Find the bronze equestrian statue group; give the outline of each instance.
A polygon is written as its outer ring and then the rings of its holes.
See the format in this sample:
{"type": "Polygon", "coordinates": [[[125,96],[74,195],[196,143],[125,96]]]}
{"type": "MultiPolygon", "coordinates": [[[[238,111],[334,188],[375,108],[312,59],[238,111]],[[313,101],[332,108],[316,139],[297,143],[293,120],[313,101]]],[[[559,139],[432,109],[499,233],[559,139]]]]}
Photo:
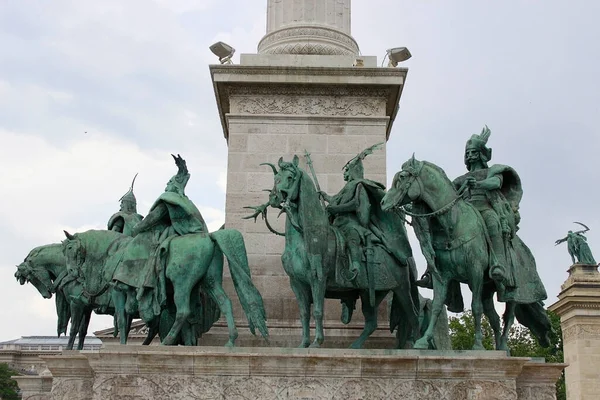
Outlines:
{"type": "MultiPolygon", "coordinates": [[[[348,323],[359,298],[365,321],[363,331],[350,347],[360,349],[377,327],[377,309],[390,292],[389,329],[396,330],[397,348],[435,349],[436,328],[445,316],[445,305],[452,312],[462,312],[464,307],[460,284],[467,284],[472,293],[471,307],[475,323],[474,349],[483,349],[481,321],[483,314],[490,320],[498,350],[508,350],[508,334],[515,318],[532,332],[542,345],[547,345],[551,326],[542,302],[548,297],[537,272],[534,256],[517,234],[520,220],[519,206],[523,192],[518,173],[508,165],[490,164],[493,150],[486,145],[492,132],[486,127],[467,141],[463,159],[468,172],[452,181],[438,165],[411,157],[394,177],[390,188],[364,177],[363,160],[382,145],[373,145],[351,159],[343,168],[345,186],[333,196],[320,189],[309,152],[304,155],[310,173],[302,169],[297,155],[287,162],[281,157],[276,165],[265,163],[275,174],[267,203],[252,208],[255,222],[260,215],[273,233],[285,236],[285,247],[280,259],[298,303],[302,330],[300,347],[320,347],[324,342],[324,299],[340,299],[342,321],[348,323]],[[428,267],[419,280],[405,223],[412,225],[428,267]],[[266,217],[271,206],[286,215],[285,232],[277,232],[266,217]],[[427,302],[419,295],[418,286],[433,289],[433,302],[427,302]],[[494,296],[506,305],[502,325],[494,306],[494,296]],[[316,330],[311,342],[311,307],[316,330]]],[[[66,232],[66,241],[33,249],[14,274],[20,284],[31,282],[45,299],[55,296],[58,319],[57,334],[65,333],[70,319],[69,345],[72,349],[77,333],[81,350],[92,312],[113,315],[121,343],[125,344],[133,318],[141,318],[150,329],[144,344],[149,344],[157,334],[164,345],[197,345],[199,339],[223,314],[230,334],[226,346],[233,346],[238,335],[230,300],[222,286],[224,261],[226,257],[234,286],[253,335],[257,331],[268,341],[266,314],[261,295],[252,282],[244,240],[240,231],[223,228],[210,233],[200,212],[184,192],[190,176],[184,159],[173,156],[178,169],[145,218],[138,214],[133,187],[120,199],[121,209],[109,219],[107,230],[94,230],[73,234],[66,232]]],[[[555,243],[567,242],[573,262],[595,264],[583,231],[572,232],[555,243]]]]}

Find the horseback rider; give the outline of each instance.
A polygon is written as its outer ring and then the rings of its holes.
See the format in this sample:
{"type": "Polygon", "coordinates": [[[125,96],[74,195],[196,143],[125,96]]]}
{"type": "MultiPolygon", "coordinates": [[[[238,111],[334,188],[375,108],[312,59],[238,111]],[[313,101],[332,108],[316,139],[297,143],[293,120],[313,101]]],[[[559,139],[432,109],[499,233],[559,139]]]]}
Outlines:
{"type": "MultiPolygon", "coordinates": [[[[508,290],[516,286],[514,274],[515,255],[511,243],[516,234],[520,217],[518,210],[522,194],[522,189],[519,176],[513,168],[503,165],[497,165],[487,166],[492,156],[492,149],[486,146],[491,133],[486,125],[479,135],[475,134],[466,142],[464,157],[464,162],[468,170],[467,173],[455,179],[453,183],[459,194],[475,207],[480,213],[486,226],[495,259],[489,273],[491,278],[508,290]]],[[[416,283],[420,286],[431,287],[431,277],[428,272],[416,283]]]]}
{"type": "Polygon", "coordinates": [[[320,196],[329,203],[327,207],[333,225],[339,229],[345,240],[350,259],[349,268],[350,276],[348,280],[355,281],[363,270],[366,276],[369,289],[372,293],[375,284],[374,265],[377,261],[373,258],[375,245],[384,247],[404,265],[407,263],[407,256],[411,255],[410,250],[403,247],[401,239],[402,233],[397,230],[404,228],[403,220],[382,211],[379,203],[385,194],[385,186],[377,182],[364,178],[363,159],[382,144],[377,144],[368,148],[350,160],[343,168],[345,185],[337,195],[329,196],[324,191],[319,192],[320,196]]]}
{"type": "Polygon", "coordinates": [[[190,177],[185,161],[179,156],[173,156],[179,171],[167,183],[165,190],[154,203],[147,216],[132,229],[133,240],[125,252],[114,275],[113,280],[124,283],[129,286],[137,288],[137,298],[139,302],[139,309],[143,319],[147,321],[159,315],[166,300],[166,289],[164,271],[164,258],[170,241],[173,237],[189,234],[208,234],[207,226],[199,210],[185,194],[185,188],[190,177]]]}
{"type": "Polygon", "coordinates": [[[126,194],[121,197],[120,202],[120,210],[111,216],[107,225],[107,229],[119,232],[129,236],[131,236],[133,227],[143,219],[143,216],[137,213],[137,202],[133,190],[134,185],[137,175],[136,173],[129,190],[126,194]]]}

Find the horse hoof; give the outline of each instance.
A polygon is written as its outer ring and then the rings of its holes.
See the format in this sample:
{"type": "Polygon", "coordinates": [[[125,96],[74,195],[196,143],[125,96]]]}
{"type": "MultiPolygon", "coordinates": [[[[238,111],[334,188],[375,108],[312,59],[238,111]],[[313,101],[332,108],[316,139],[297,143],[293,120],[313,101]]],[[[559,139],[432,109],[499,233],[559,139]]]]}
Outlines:
{"type": "Polygon", "coordinates": [[[362,349],[362,344],[360,343],[356,343],[356,342],[351,344],[350,349],[362,349]]]}
{"type": "Polygon", "coordinates": [[[474,344],[472,348],[472,350],[485,350],[485,347],[482,345],[474,344]]]}
{"type": "Polygon", "coordinates": [[[297,347],[300,348],[308,348],[310,344],[309,342],[303,342],[297,347]]]}
{"type": "Polygon", "coordinates": [[[429,344],[427,339],[425,338],[421,338],[414,343],[413,349],[420,349],[425,350],[429,349],[429,344]]]}
{"type": "Polygon", "coordinates": [[[319,348],[321,347],[319,343],[315,341],[316,342],[314,342],[308,347],[311,348],[319,348]]]}
{"type": "Polygon", "coordinates": [[[235,345],[233,341],[229,340],[225,345],[225,347],[227,347],[231,348],[235,347],[235,345]]]}

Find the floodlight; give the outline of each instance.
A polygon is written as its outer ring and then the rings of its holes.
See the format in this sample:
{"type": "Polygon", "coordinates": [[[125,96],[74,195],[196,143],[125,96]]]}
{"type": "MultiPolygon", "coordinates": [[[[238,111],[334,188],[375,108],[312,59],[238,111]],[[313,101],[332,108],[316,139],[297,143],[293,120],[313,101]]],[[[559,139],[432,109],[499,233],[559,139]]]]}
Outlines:
{"type": "Polygon", "coordinates": [[[396,47],[398,48],[387,49],[386,55],[389,59],[388,67],[396,67],[399,63],[407,60],[411,58],[411,54],[409,50],[405,47],[396,47]]]}
{"type": "Polygon", "coordinates": [[[223,42],[219,41],[209,47],[211,51],[214,54],[219,57],[220,64],[232,64],[231,59],[235,52],[235,49],[231,46],[223,42]]]}

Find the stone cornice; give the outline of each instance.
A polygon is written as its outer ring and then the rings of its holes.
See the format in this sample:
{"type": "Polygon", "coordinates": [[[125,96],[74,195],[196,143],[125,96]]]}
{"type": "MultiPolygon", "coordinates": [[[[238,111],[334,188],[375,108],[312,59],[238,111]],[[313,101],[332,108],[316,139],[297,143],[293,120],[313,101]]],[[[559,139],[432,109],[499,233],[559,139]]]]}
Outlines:
{"type": "Polygon", "coordinates": [[[214,81],[216,74],[230,74],[257,75],[261,74],[270,75],[303,75],[326,76],[345,76],[368,77],[406,77],[408,70],[407,68],[394,68],[340,67],[293,66],[260,66],[228,65],[213,64],[209,66],[214,81]]]}
{"type": "MultiPolygon", "coordinates": [[[[211,65],[210,69],[218,108],[225,138],[229,137],[226,115],[230,113],[230,101],[231,93],[238,91],[252,92],[256,88],[256,95],[260,96],[261,91],[266,94],[265,86],[280,92],[297,93],[297,95],[315,96],[310,92],[314,89],[317,94],[327,91],[331,94],[334,90],[362,92],[361,96],[376,96],[385,91],[387,95],[385,115],[389,117],[389,121],[387,129],[387,137],[389,137],[391,127],[397,113],[407,71],[405,68],[369,68],[345,67],[270,66],[218,65],[211,65]]],[[[340,96],[348,95],[341,92],[340,96]]]]}

